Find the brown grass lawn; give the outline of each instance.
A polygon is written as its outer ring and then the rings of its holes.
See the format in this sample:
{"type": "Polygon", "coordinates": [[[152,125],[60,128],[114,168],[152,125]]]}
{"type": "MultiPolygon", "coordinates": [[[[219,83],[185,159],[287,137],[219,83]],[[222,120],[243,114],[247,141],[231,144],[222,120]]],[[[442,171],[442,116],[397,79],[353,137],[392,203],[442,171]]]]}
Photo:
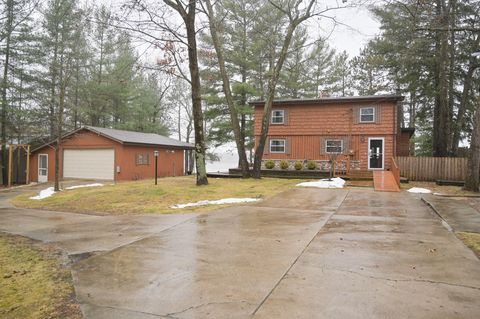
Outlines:
{"type": "Polygon", "coordinates": [[[153,180],[148,180],[129,182],[125,182],[99,187],[85,188],[63,191],[43,200],[31,200],[30,197],[36,195],[36,193],[23,194],[13,199],[13,204],[19,207],[34,208],[105,215],[139,214],[146,213],[176,213],[212,210],[226,205],[217,205],[201,206],[192,208],[176,209],[169,208],[173,205],[194,202],[202,200],[215,200],[232,197],[239,198],[265,198],[277,194],[293,187],[302,180],[286,179],[264,178],[260,180],[250,179],[230,179],[210,178],[208,186],[196,186],[194,176],[182,177],[163,178],[158,180],[159,185],[155,186],[153,180]]]}
{"type": "Polygon", "coordinates": [[[31,240],[17,236],[12,236],[0,233],[0,318],[8,319],[19,318],[25,319],[50,318],[66,318],[77,319],[82,317],[79,307],[74,298],[74,292],[70,272],[63,265],[63,257],[58,251],[50,246],[41,245],[31,240]]]}
{"type": "Polygon", "coordinates": [[[461,232],[456,232],[457,237],[459,237],[469,248],[473,250],[476,255],[480,258],[480,235],[479,233],[461,232]]]}

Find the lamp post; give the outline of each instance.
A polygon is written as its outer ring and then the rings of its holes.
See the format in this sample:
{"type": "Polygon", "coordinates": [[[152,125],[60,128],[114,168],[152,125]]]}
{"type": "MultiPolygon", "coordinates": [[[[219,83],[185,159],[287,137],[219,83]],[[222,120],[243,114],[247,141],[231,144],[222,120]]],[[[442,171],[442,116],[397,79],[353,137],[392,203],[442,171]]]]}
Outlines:
{"type": "Polygon", "coordinates": [[[155,185],[157,185],[158,171],[158,161],[159,151],[157,150],[154,151],[155,163],[155,185]]]}

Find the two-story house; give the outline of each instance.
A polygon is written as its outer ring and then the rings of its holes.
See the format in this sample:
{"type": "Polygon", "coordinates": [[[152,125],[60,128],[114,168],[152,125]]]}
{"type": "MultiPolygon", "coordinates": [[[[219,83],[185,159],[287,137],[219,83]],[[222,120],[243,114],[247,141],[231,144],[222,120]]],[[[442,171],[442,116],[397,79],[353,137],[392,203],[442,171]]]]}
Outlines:
{"type": "MultiPolygon", "coordinates": [[[[315,99],[276,100],[273,104],[270,120],[270,127],[263,157],[264,161],[270,159],[278,161],[285,159],[291,161],[316,160],[320,169],[327,170],[331,159],[335,158],[338,168],[345,171],[356,170],[364,171],[371,170],[389,170],[391,166],[391,159],[395,156],[409,156],[410,140],[414,129],[401,128],[399,117],[401,110],[400,104],[404,97],[396,95],[379,95],[377,96],[331,97],[315,99]]],[[[249,103],[255,108],[255,137],[258,144],[261,129],[261,121],[265,101],[257,101],[249,103]]]]}

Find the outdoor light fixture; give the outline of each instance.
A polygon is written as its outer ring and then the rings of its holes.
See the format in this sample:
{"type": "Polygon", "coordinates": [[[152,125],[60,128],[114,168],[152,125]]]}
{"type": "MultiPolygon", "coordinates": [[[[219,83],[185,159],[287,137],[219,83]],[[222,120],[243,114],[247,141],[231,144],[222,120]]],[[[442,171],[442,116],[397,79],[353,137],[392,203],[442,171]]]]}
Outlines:
{"type": "Polygon", "coordinates": [[[158,173],[158,161],[159,151],[157,150],[154,151],[155,163],[155,185],[157,185],[158,173]]]}

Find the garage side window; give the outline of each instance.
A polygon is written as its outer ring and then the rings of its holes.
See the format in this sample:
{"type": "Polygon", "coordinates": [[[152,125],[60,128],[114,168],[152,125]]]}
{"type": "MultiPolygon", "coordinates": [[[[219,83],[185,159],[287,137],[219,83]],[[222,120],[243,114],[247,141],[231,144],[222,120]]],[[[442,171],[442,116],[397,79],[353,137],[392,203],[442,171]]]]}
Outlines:
{"type": "Polygon", "coordinates": [[[136,154],[136,165],[149,165],[150,163],[149,158],[149,154],[147,153],[140,153],[136,154]]]}

